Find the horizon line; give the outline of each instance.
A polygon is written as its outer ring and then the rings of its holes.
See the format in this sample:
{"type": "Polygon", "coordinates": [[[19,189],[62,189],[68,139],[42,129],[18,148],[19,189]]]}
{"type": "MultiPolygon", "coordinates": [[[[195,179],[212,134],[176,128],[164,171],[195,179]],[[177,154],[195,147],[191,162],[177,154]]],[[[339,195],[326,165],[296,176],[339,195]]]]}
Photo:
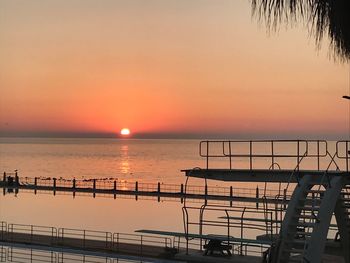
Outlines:
{"type": "Polygon", "coordinates": [[[72,138],[92,138],[99,139],[97,138],[106,139],[226,139],[230,138],[241,139],[283,139],[326,139],[337,140],[346,138],[349,139],[349,135],[344,133],[331,134],[327,133],[322,134],[322,133],[315,135],[315,133],[275,133],[269,132],[239,133],[235,132],[221,133],[213,133],[205,132],[201,133],[191,132],[165,132],[133,133],[129,136],[125,137],[119,134],[110,132],[45,132],[47,131],[39,132],[10,132],[0,131],[0,138],[72,138]]]}

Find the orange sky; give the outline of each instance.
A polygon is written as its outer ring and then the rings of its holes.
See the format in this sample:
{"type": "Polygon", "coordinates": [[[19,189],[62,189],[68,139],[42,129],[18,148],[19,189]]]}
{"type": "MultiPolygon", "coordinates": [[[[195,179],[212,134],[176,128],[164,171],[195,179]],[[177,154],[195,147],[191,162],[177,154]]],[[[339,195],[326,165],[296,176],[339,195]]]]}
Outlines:
{"type": "Polygon", "coordinates": [[[0,134],[35,132],[95,132],[118,133],[121,128],[126,127],[137,133],[179,133],[248,135],[257,137],[266,136],[340,136],[348,134],[348,101],[341,100],[341,96],[349,93],[349,65],[336,62],[331,58],[328,42],[324,41],[320,50],[316,49],[314,42],[303,25],[287,29],[282,26],[278,33],[268,34],[265,27],[251,17],[250,0],[221,0],[217,1],[201,0],[124,0],[26,1],[2,0],[0,20],[0,134]]]}

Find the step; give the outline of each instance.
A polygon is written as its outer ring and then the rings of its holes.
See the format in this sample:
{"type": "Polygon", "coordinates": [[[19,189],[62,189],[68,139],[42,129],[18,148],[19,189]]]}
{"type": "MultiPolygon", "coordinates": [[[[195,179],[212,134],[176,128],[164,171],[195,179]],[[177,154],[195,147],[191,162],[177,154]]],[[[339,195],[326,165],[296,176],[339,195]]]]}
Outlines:
{"type": "Polygon", "coordinates": [[[321,206],[299,206],[295,209],[301,210],[310,211],[318,211],[320,207],[321,206]]]}
{"type": "Polygon", "coordinates": [[[303,263],[304,262],[301,258],[297,257],[299,258],[289,258],[288,263],[293,262],[303,263]]]}
{"type": "Polygon", "coordinates": [[[316,194],[321,193],[325,193],[325,190],[306,190],[307,193],[315,193],[316,194]]]}
{"type": "Polygon", "coordinates": [[[295,227],[295,225],[303,227],[314,227],[315,225],[315,223],[305,222],[299,222],[301,221],[297,222],[298,223],[294,224],[295,227]]]}
{"type": "Polygon", "coordinates": [[[291,248],[293,249],[287,248],[285,249],[283,249],[283,253],[298,254],[302,254],[304,253],[304,249],[299,249],[291,248]]]}
{"type": "Polygon", "coordinates": [[[309,215],[311,214],[305,215],[301,214],[300,216],[295,215],[292,217],[297,218],[297,217],[303,219],[318,220],[317,216],[315,215],[309,215]]]}
{"type": "Polygon", "coordinates": [[[307,239],[297,239],[289,240],[285,240],[285,243],[289,245],[289,246],[291,245],[295,245],[293,244],[298,245],[304,245],[309,239],[309,238],[307,239]]]}
{"type": "Polygon", "coordinates": [[[305,236],[303,237],[307,236],[307,237],[311,236],[312,232],[298,231],[296,231],[295,236],[305,236]]]}

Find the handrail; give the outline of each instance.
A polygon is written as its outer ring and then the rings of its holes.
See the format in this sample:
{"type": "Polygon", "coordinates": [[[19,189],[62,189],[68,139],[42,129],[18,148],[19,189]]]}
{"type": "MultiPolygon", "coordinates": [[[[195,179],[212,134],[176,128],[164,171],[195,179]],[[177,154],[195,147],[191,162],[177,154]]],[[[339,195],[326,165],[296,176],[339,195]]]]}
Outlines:
{"type": "MultiPolygon", "coordinates": [[[[157,246],[167,248],[171,248],[173,245],[171,238],[167,237],[134,234],[122,233],[112,233],[112,232],[69,228],[60,228],[45,226],[5,223],[7,222],[1,221],[1,226],[5,226],[3,233],[7,234],[5,241],[23,241],[23,235],[19,236],[20,240],[14,239],[17,238],[14,234],[19,233],[29,235],[30,241],[36,244],[40,244],[45,241],[45,244],[53,245],[58,244],[62,245],[66,244],[75,245],[81,245],[85,248],[94,248],[91,246],[96,246],[96,242],[89,242],[92,241],[103,241],[103,248],[110,249],[114,249],[118,247],[121,242],[130,243],[140,245],[141,253],[145,246],[157,246]],[[46,241],[41,238],[43,236],[48,236],[50,239],[46,241]],[[76,243],[77,240],[81,241],[82,243],[76,243]]],[[[99,248],[102,248],[99,244],[99,248]]]]}
{"type": "Polygon", "coordinates": [[[328,142],[324,140],[209,140],[199,142],[199,156],[205,158],[206,158],[206,169],[209,169],[209,160],[212,158],[225,158],[229,160],[229,168],[232,169],[234,159],[238,160],[243,158],[247,159],[250,170],[254,169],[255,159],[270,159],[270,164],[273,165],[276,161],[277,158],[296,158],[296,164],[302,156],[309,158],[315,159],[317,164],[317,170],[320,170],[320,159],[326,157],[328,152],[328,142]],[[290,149],[285,149],[288,145],[290,149]],[[316,148],[313,153],[312,148],[316,148]]]}
{"type": "Polygon", "coordinates": [[[345,160],[346,171],[349,172],[350,164],[349,165],[350,157],[350,141],[346,140],[341,140],[343,141],[337,141],[336,144],[336,157],[342,160],[345,160]],[[345,152],[343,155],[340,151],[340,146],[345,144],[345,152]]]}

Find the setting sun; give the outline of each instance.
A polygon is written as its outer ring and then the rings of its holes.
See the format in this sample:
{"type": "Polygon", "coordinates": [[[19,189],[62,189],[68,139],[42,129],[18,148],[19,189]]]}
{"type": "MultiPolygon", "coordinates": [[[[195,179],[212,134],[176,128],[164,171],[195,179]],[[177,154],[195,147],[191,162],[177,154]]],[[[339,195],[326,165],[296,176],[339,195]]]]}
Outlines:
{"type": "Polygon", "coordinates": [[[125,136],[126,135],[130,135],[130,130],[127,128],[123,128],[120,132],[120,134],[125,136]]]}

